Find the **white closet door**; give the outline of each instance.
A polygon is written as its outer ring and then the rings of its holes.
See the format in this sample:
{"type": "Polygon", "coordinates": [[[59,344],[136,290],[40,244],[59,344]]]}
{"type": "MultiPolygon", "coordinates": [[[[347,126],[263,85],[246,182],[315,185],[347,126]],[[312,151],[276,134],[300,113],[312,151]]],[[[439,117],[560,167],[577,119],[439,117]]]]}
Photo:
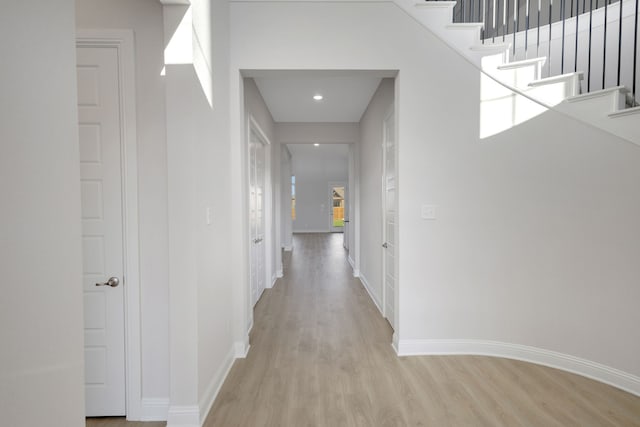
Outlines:
{"type": "Polygon", "coordinates": [[[102,416],[125,415],[124,293],[123,288],[123,227],[121,161],[121,131],[118,62],[117,49],[107,47],[78,47],[77,53],[78,101],[81,186],[83,260],[85,359],[85,403],[87,416],[102,416]]]}

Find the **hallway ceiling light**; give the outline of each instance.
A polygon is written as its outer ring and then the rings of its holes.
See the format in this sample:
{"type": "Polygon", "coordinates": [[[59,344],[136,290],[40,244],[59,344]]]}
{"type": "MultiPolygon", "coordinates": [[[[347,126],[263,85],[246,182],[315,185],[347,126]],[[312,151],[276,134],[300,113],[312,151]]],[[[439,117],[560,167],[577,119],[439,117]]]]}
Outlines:
{"type": "Polygon", "coordinates": [[[319,94],[317,94],[313,96],[313,99],[317,101],[319,101],[323,100],[323,95],[319,94]]]}
{"type": "Polygon", "coordinates": [[[312,144],[316,147],[320,147],[318,146],[321,144],[317,143],[312,144]]]}

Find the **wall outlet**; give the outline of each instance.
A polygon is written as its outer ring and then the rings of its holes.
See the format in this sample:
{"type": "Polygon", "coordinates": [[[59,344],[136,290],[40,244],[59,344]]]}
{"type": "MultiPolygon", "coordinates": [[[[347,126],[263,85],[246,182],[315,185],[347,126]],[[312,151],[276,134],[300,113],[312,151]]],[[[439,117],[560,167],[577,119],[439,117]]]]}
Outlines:
{"type": "Polygon", "coordinates": [[[434,205],[423,204],[421,207],[421,215],[422,219],[429,220],[435,220],[436,218],[436,206],[434,205]]]}

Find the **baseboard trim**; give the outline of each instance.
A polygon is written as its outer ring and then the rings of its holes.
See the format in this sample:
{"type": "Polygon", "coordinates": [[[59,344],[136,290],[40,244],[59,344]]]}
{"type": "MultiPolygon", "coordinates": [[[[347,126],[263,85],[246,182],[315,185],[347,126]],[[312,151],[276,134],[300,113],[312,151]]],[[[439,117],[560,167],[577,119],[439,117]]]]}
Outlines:
{"type": "Polygon", "coordinates": [[[196,404],[191,406],[170,406],[168,411],[167,422],[167,427],[200,427],[199,407],[196,404]]]}
{"type": "Polygon", "coordinates": [[[566,354],[529,346],[484,340],[400,340],[396,349],[398,356],[433,355],[480,355],[506,358],[524,361],[559,369],[581,375],[626,391],[640,397],[640,377],[625,372],[608,366],[566,354]]]}
{"type": "Polygon", "coordinates": [[[267,287],[267,289],[272,289],[275,284],[278,277],[276,272],[275,274],[273,274],[271,278],[271,282],[270,286],[267,287]]]}
{"type": "Polygon", "coordinates": [[[283,246],[283,250],[289,252],[291,252],[293,248],[293,246],[283,246]]]}
{"type": "Polygon", "coordinates": [[[360,274],[361,275],[357,276],[365,289],[381,314],[382,315],[384,316],[383,312],[381,308],[381,304],[377,301],[365,276],[360,274]]]}
{"type": "Polygon", "coordinates": [[[350,254],[347,259],[352,269],[353,273],[353,277],[357,277],[356,278],[360,277],[360,273],[358,269],[355,266],[355,261],[351,258],[350,254]]]}
{"type": "Polygon", "coordinates": [[[314,233],[330,233],[330,230],[328,229],[311,229],[309,230],[297,230],[293,231],[293,234],[297,234],[314,233]]]}
{"type": "Polygon", "coordinates": [[[246,358],[250,348],[250,344],[243,342],[236,342],[234,345],[234,350],[235,358],[246,358]]]}
{"type": "Polygon", "coordinates": [[[168,398],[142,398],[141,401],[141,416],[139,421],[167,421],[169,408],[170,403],[168,398]]]}
{"type": "Polygon", "coordinates": [[[278,278],[282,278],[284,275],[283,271],[284,270],[280,269],[276,272],[276,279],[278,278]]]}
{"type": "Polygon", "coordinates": [[[234,363],[235,357],[235,347],[232,346],[225,358],[222,365],[218,370],[211,380],[205,391],[203,398],[200,401],[200,417],[201,425],[205,420],[216,398],[234,363]]]}

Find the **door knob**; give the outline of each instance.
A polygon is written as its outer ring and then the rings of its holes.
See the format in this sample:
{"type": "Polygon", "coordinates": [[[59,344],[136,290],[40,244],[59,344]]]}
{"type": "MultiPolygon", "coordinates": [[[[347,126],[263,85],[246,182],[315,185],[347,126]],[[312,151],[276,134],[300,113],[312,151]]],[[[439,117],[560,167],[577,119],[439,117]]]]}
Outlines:
{"type": "Polygon", "coordinates": [[[119,284],[119,279],[116,277],[110,277],[107,282],[101,283],[96,283],[96,286],[104,286],[117,287],[119,284]]]}
{"type": "Polygon", "coordinates": [[[388,249],[388,245],[386,242],[382,244],[382,247],[386,249],[387,247],[388,249]]]}

